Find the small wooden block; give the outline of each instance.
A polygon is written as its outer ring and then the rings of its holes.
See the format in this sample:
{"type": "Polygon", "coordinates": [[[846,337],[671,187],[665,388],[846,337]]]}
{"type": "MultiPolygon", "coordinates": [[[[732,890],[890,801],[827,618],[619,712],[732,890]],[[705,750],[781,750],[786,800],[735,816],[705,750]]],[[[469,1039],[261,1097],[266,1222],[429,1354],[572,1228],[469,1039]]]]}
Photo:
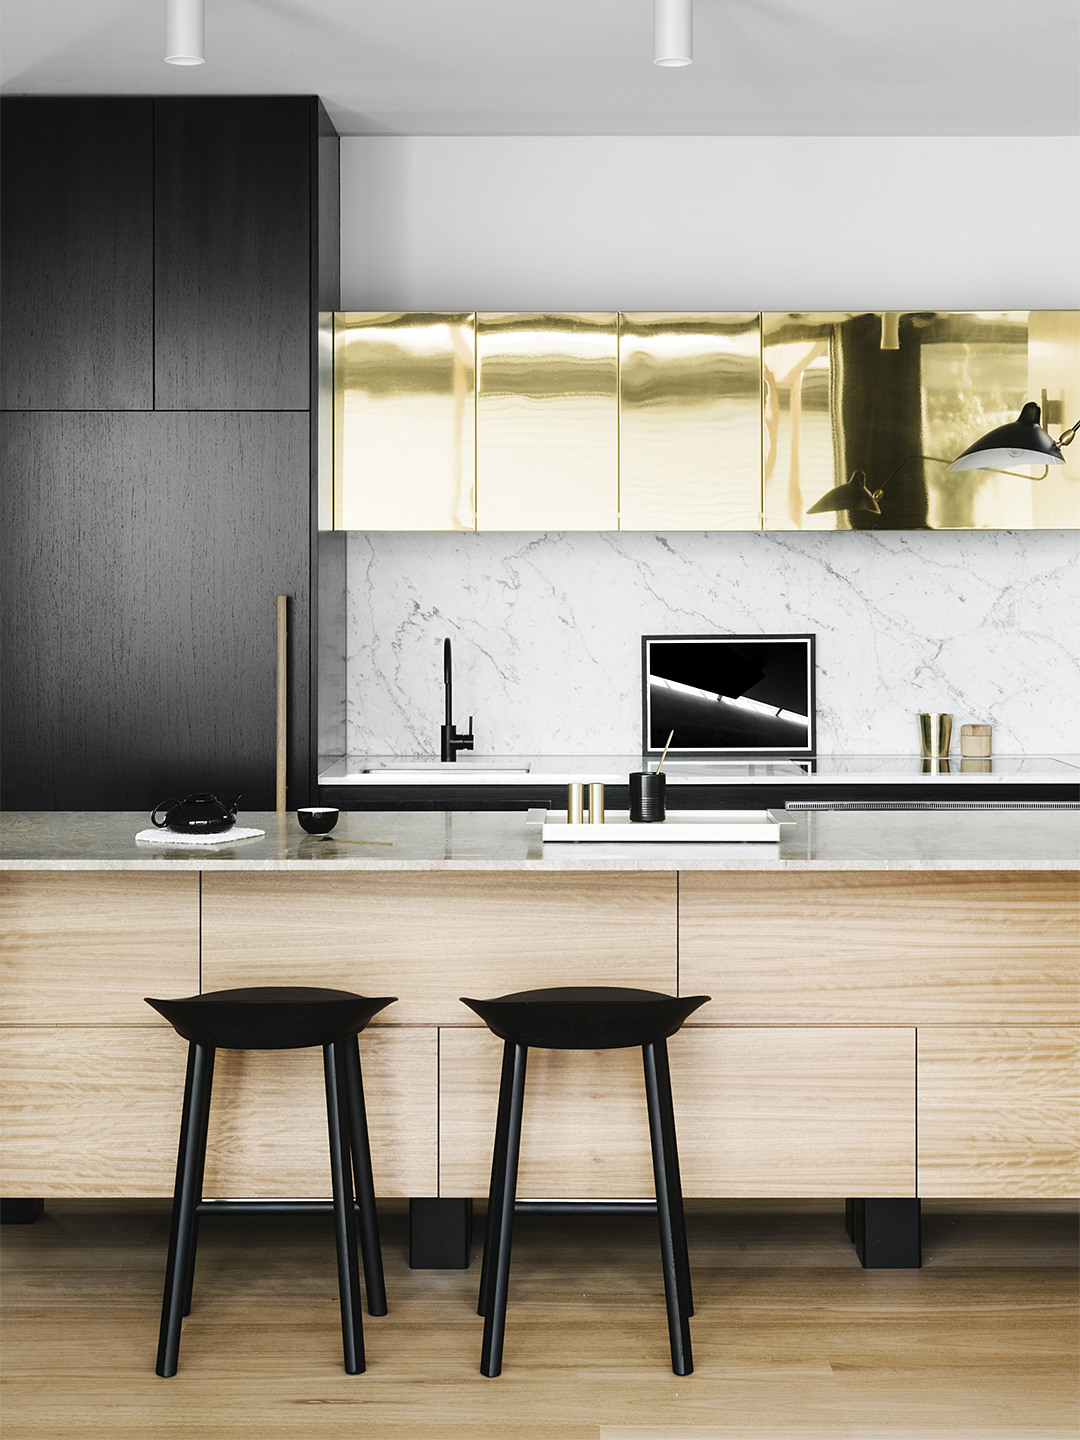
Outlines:
{"type": "Polygon", "coordinates": [[[991,756],[992,728],[988,725],[969,724],[961,726],[961,757],[984,758],[991,756]]]}

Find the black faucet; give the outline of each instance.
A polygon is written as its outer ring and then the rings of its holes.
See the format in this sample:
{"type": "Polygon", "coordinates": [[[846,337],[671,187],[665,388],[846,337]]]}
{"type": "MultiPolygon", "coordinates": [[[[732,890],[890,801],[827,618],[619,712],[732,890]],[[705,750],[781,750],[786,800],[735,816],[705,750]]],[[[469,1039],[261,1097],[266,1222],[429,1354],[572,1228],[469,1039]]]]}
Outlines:
{"type": "Polygon", "coordinates": [[[469,716],[469,728],[467,734],[459,735],[453,722],[452,705],[452,655],[450,638],[445,638],[443,651],[444,671],[445,721],[441,728],[441,761],[446,762],[456,762],[458,750],[470,750],[474,749],[473,724],[473,717],[469,716]]]}

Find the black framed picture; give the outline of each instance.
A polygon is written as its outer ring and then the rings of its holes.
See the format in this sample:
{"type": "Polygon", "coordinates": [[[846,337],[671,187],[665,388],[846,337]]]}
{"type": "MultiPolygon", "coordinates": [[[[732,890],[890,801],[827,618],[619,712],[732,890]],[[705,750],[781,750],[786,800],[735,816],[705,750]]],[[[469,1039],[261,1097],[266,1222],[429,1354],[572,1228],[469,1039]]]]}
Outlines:
{"type": "Polygon", "coordinates": [[[791,759],[815,756],[815,636],[811,634],[735,635],[643,636],[642,643],[643,753],[659,755],[673,730],[670,756],[702,756],[741,759],[772,757],[791,759]]]}

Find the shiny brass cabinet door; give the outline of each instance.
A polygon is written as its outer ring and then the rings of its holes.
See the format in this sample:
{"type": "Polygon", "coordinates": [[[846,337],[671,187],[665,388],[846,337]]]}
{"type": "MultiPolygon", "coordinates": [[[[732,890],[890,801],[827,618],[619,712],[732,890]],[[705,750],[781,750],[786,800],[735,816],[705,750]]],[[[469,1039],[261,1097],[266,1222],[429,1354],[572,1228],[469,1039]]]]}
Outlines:
{"type": "Polygon", "coordinates": [[[619,353],[620,357],[620,530],[660,531],[757,530],[761,523],[761,348],[759,314],[669,314],[623,313],[620,317],[619,353]]]}
{"type": "Polygon", "coordinates": [[[762,321],[764,528],[769,529],[861,530],[1073,528],[1080,524],[1079,466],[1018,467],[1012,472],[977,469],[949,474],[949,464],[989,430],[1015,420],[1027,399],[1044,406],[1043,424],[1054,438],[1075,418],[1080,360],[1080,327],[1077,312],[821,312],[765,314],[762,321]],[[879,508],[811,510],[860,471],[879,508]]]}
{"type": "Polygon", "coordinates": [[[477,529],[490,531],[615,530],[618,525],[618,367],[617,314],[606,312],[583,314],[494,313],[477,315],[477,529]]]}
{"type": "Polygon", "coordinates": [[[341,312],[335,315],[334,356],[335,446],[335,528],[341,530],[392,530],[457,531],[474,529],[475,421],[475,359],[474,316],[470,313],[341,312]]]}

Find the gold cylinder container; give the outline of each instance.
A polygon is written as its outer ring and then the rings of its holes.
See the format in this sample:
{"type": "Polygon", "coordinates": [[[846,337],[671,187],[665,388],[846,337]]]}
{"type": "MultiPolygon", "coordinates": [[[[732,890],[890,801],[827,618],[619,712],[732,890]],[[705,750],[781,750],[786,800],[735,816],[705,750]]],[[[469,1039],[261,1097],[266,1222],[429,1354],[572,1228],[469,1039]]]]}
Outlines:
{"type": "Polygon", "coordinates": [[[917,717],[918,722],[921,756],[935,758],[947,756],[951,745],[952,715],[945,713],[919,713],[917,717]]]}
{"type": "Polygon", "coordinates": [[[578,782],[574,782],[567,785],[567,823],[571,825],[579,825],[584,823],[584,785],[578,782]]]}
{"type": "Polygon", "coordinates": [[[604,801],[604,785],[600,783],[590,783],[588,787],[588,799],[589,823],[603,825],[605,820],[604,801]]]}

